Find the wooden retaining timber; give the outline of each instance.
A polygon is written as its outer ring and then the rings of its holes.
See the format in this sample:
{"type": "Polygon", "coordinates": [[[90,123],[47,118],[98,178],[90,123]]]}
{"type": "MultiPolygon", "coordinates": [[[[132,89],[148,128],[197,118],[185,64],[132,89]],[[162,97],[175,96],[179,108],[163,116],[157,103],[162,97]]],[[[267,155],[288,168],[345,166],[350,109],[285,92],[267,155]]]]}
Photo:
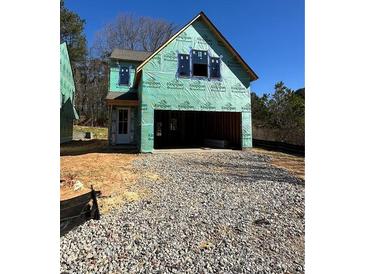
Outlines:
{"type": "Polygon", "coordinates": [[[100,196],[100,191],[95,191],[91,186],[91,191],[85,194],[66,200],[60,202],[60,232],[61,236],[65,235],[69,231],[75,227],[81,225],[86,221],[91,219],[100,220],[100,215],[97,200],[97,196],[100,196]]]}
{"type": "Polygon", "coordinates": [[[284,152],[297,155],[304,156],[305,154],[305,147],[303,146],[295,145],[282,142],[269,141],[265,140],[261,140],[253,139],[253,145],[254,147],[263,148],[271,150],[284,152]]]}

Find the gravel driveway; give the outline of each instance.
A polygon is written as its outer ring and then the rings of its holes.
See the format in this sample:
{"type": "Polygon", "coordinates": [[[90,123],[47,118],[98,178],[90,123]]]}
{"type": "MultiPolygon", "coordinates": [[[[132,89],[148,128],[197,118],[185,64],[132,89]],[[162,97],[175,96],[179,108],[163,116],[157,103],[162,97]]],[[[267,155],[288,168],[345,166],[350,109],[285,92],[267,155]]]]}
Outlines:
{"type": "Polygon", "coordinates": [[[148,189],[148,195],[141,200],[129,203],[119,210],[102,217],[101,221],[89,221],[61,238],[61,272],[72,273],[304,273],[304,182],[294,177],[285,171],[271,166],[268,157],[244,151],[232,152],[140,155],[135,163],[136,172],[143,170],[158,173],[161,179],[156,181],[145,177],[132,187],[148,189]]]}

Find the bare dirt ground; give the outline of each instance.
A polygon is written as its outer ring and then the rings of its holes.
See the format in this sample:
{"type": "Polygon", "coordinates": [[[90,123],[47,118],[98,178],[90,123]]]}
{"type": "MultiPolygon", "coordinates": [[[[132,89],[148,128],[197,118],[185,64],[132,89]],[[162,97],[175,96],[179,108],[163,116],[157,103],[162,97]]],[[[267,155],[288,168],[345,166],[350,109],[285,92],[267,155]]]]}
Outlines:
{"type": "Polygon", "coordinates": [[[128,193],[128,187],[134,183],[138,175],[132,170],[131,163],[136,157],[136,155],[128,154],[98,153],[88,153],[83,155],[71,156],[61,156],[61,179],[65,179],[66,183],[61,187],[61,200],[67,199],[89,191],[92,184],[94,189],[101,191],[100,207],[102,212],[104,213],[121,204],[124,199],[128,199],[131,195],[136,199],[135,195],[128,193]],[[82,189],[75,191],[74,184],[67,183],[70,181],[76,182],[79,181],[84,185],[82,189]]]}
{"type": "MultiPolygon", "coordinates": [[[[61,145],[60,168],[60,176],[61,180],[60,191],[60,199],[65,200],[89,192],[92,184],[95,190],[101,191],[99,202],[101,213],[107,213],[112,209],[120,206],[127,201],[134,201],[139,199],[147,193],[142,189],[132,192],[128,189],[137,181],[138,177],[142,175],[142,172],[134,170],[131,163],[139,156],[135,153],[107,151],[107,140],[94,139],[87,141],[73,141],[69,143],[61,145]]],[[[156,174],[143,173],[143,175],[152,178],[158,178],[156,174]]]]}
{"type": "Polygon", "coordinates": [[[271,151],[259,148],[253,148],[251,151],[258,154],[265,155],[269,157],[271,161],[271,164],[276,167],[285,169],[286,170],[298,178],[302,179],[303,181],[305,178],[305,158],[301,156],[297,156],[284,153],[280,152],[271,151]]]}
{"type": "Polygon", "coordinates": [[[94,139],[90,140],[77,140],[61,145],[60,150],[60,176],[61,180],[60,189],[60,199],[65,200],[89,192],[92,184],[95,190],[101,191],[100,199],[98,199],[101,212],[106,213],[112,209],[119,207],[125,202],[138,200],[146,195],[146,191],[142,189],[131,191],[128,190],[138,179],[142,175],[152,179],[157,179],[158,175],[134,170],[131,163],[139,156],[134,153],[109,151],[108,147],[107,134],[107,128],[97,127],[89,127],[74,125],[74,132],[92,132],[94,139]]]}

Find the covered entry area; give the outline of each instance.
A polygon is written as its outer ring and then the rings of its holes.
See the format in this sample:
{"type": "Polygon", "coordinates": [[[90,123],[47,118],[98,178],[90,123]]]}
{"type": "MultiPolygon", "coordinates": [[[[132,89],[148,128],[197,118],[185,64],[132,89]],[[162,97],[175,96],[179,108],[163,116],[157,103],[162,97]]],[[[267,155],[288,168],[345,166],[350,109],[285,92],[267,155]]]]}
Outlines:
{"type": "Polygon", "coordinates": [[[161,110],[154,110],[154,149],[164,148],[209,147],[234,148],[241,148],[241,112],[219,112],[197,111],[183,111],[161,110]]]}
{"type": "Polygon", "coordinates": [[[136,122],[138,113],[138,100],[136,92],[127,92],[123,93],[117,92],[109,92],[106,97],[106,101],[108,108],[108,137],[110,145],[130,145],[137,146],[136,122]]]}

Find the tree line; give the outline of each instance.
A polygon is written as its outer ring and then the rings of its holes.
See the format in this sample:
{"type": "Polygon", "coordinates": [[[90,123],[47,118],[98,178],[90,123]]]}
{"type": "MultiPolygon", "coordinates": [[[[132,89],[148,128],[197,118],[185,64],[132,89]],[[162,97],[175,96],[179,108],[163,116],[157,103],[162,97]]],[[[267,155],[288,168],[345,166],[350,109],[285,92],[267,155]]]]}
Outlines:
{"type": "Polygon", "coordinates": [[[280,82],[276,83],[274,87],[274,91],[271,95],[265,92],[261,97],[252,91],[251,96],[252,123],[255,128],[276,129],[281,130],[284,134],[284,140],[285,138],[285,133],[290,133],[290,135],[304,140],[305,118],[305,88],[294,90],[287,87],[281,80],[280,82]]]}

